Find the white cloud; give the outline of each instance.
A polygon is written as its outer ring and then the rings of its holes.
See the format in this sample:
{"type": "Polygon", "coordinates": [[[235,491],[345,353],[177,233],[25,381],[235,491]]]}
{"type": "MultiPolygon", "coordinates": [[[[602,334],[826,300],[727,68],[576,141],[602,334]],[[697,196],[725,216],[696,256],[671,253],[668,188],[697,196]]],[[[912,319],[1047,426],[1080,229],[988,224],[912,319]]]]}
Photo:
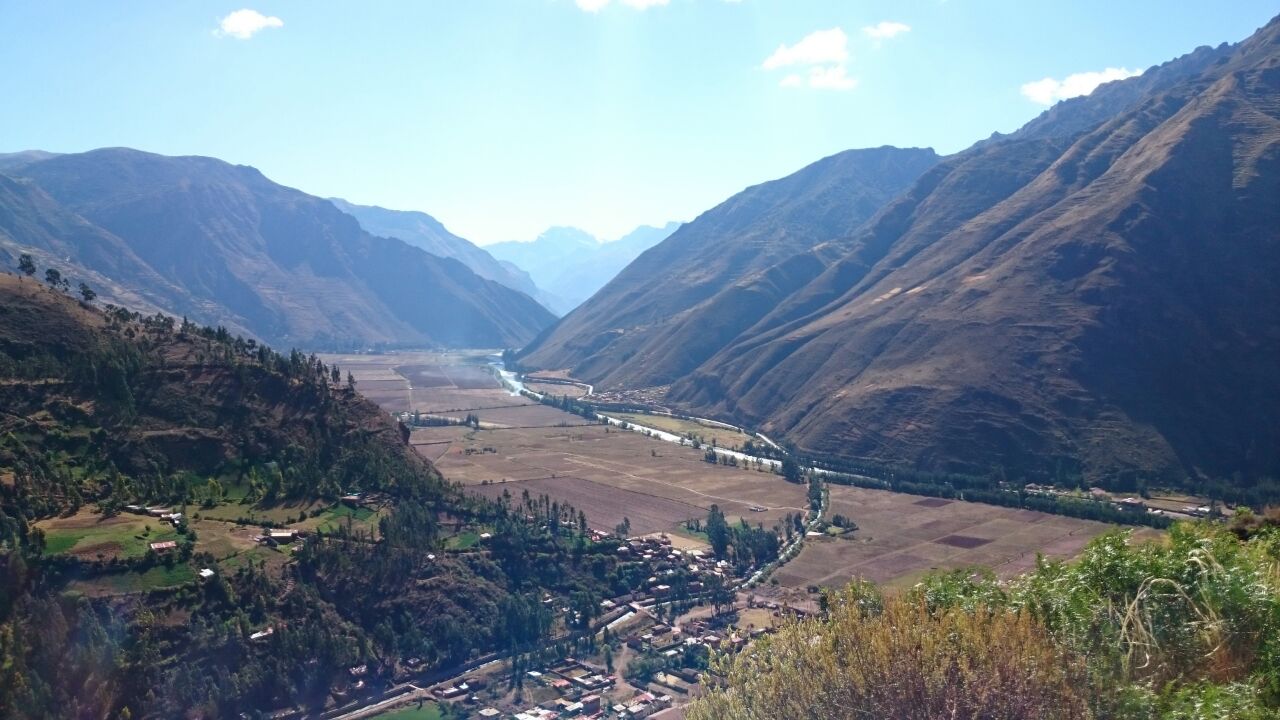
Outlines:
{"type": "Polygon", "coordinates": [[[1041,105],[1051,105],[1058,101],[1079,96],[1088,95],[1100,85],[1108,82],[1142,75],[1142,70],[1131,70],[1124,68],[1108,68],[1102,71],[1075,73],[1062,80],[1047,77],[1041,80],[1027,83],[1021,86],[1021,93],[1030,100],[1041,105]]]}
{"type": "Polygon", "coordinates": [[[584,11],[592,13],[598,12],[606,6],[609,2],[609,0],[576,0],[576,4],[578,8],[584,11]]]}
{"type": "Polygon", "coordinates": [[[848,90],[856,86],[856,79],[848,76],[846,65],[849,58],[848,39],[844,31],[839,27],[812,33],[793,45],[780,45],[761,65],[767,71],[786,67],[800,70],[786,75],[778,83],[783,87],[801,87],[806,85],[816,89],[848,90]]]}
{"type": "Polygon", "coordinates": [[[763,63],[764,68],[770,70],[795,65],[812,65],[824,63],[844,63],[848,58],[847,37],[843,30],[838,28],[813,32],[792,46],[781,45],[763,63]]]}
{"type": "Polygon", "coordinates": [[[633,8],[641,10],[656,6],[664,6],[669,4],[669,0],[621,0],[622,4],[626,5],[633,8]]]}
{"type": "Polygon", "coordinates": [[[875,25],[862,28],[863,33],[870,37],[878,40],[892,38],[899,34],[910,31],[910,27],[904,23],[891,21],[883,21],[875,25]]]}
{"type": "Polygon", "coordinates": [[[283,27],[284,23],[279,17],[265,16],[253,9],[241,9],[230,13],[219,21],[219,27],[214,33],[221,36],[230,36],[238,39],[247,40],[262,29],[283,27]]]}
{"type": "Polygon", "coordinates": [[[808,85],[813,88],[822,89],[848,90],[856,87],[858,80],[847,76],[845,65],[840,65],[821,67],[814,67],[809,70],[808,85]]]}

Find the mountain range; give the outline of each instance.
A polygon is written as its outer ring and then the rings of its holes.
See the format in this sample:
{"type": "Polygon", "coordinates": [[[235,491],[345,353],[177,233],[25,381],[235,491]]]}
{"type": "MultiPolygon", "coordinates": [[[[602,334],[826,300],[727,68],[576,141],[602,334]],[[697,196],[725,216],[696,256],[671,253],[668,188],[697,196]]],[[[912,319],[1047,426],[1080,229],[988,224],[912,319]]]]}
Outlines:
{"type": "Polygon", "coordinates": [[[1061,103],[1009,136],[995,136],[951,157],[891,148],[838,154],[781,180],[748,189],[695,220],[652,249],[524,350],[520,361],[529,367],[564,369],[604,390],[642,392],[674,407],[755,427],[813,456],[937,471],[1117,482],[1226,478],[1249,482],[1280,473],[1280,313],[1280,80],[1279,18],[1241,44],[1204,48],[1083,97],[1061,103]]]}
{"type": "Polygon", "coordinates": [[[582,304],[644,251],[667,238],[680,227],[680,223],[671,222],[661,227],[642,225],[617,240],[603,241],[580,229],[571,227],[552,227],[530,242],[505,242],[488,245],[483,248],[494,257],[527,273],[546,295],[550,308],[560,314],[566,313],[582,304]]]}
{"type": "Polygon", "coordinates": [[[256,169],[202,157],[169,157],[123,148],[111,148],[77,154],[21,153],[0,157],[0,258],[12,266],[20,253],[32,254],[37,263],[92,286],[105,298],[145,312],[159,310],[226,327],[273,344],[328,348],[383,346],[510,347],[526,342],[555,318],[528,295],[481,276],[457,259],[435,255],[400,240],[372,235],[331,202],[270,181],[256,169]]]}

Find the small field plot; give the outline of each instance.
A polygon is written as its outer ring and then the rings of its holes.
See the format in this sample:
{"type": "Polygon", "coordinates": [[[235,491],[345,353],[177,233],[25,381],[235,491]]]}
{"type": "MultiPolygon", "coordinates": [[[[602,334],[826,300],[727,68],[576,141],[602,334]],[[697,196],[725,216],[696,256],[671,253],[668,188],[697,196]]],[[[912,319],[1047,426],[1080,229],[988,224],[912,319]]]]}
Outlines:
{"type": "Polygon", "coordinates": [[[541,394],[548,394],[556,397],[565,396],[576,399],[584,396],[587,392],[585,387],[574,385],[554,383],[545,383],[526,380],[525,387],[534,392],[541,394]]]}
{"type": "Polygon", "coordinates": [[[537,404],[507,407],[436,413],[461,420],[468,414],[475,414],[484,425],[514,428],[570,426],[581,425],[595,425],[599,423],[553,407],[537,404]]]}
{"type": "Polygon", "coordinates": [[[519,395],[515,395],[498,386],[496,379],[491,387],[480,389],[460,389],[452,387],[434,388],[423,388],[415,387],[412,392],[413,408],[421,412],[433,413],[466,412],[471,410],[536,405],[534,401],[519,395]]]}
{"type": "Polygon", "coordinates": [[[67,554],[94,561],[100,555],[104,558],[131,558],[145,555],[150,543],[178,539],[178,534],[169,523],[161,519],[142,515],[122,514],[106,518],[87,509],[83,509],[73,516],[39,521],[36,526],[45,532],[46,554],[67,554]]]}
{"type": "Polygon", "coordinates": [[[800,556],[781,567],[775,576],[784,587],[841,586],[856,577],[892,586],[907,586],[929,572],[978,565],[988,567],[1004,578],[1032,569],[1037,553],[1060,558],[1075,557],[1089,540],[1114,526],[1025,510],[843,486],[831,485],[831,512],[845,515],[857,523],[859,530],[842,538],[808,537],[800,556]]]}
{"type": "Polygon", "coordinates": [[[718,446],[730,449],[740,449],[747,440],[752,440],[751,436],[736,430],[670,416],[636,413],[605,413],[610,416],[631,423],[654,428],[682,436],[692,435],[707,444],[713,443],[718,446]]]}
{"type": "Polygon", "coordinates": [[[89,579],[75,580],[69,584],[68,589],[92,597],[99,597],[149,591],[173,587],[192,582],[196,579],[196,573],[188,563],[176,562],[171,565],[160,564],[145,570],[130,570],[108,574],[89,579]]]}
{"type": "Polygon", "coordinates": [[[707,509],[661,496],[621,489],[611,485],[573,477],[558,477],[482,485],[475,489],[483,495],[495,499],[508,492],[514,502],[520,502],[525,490],[534,498],[544,494],[570,503],[585,514],[591,527],[611,530],[625,519],[629,520],[632,535],[640,535],[669,531],[683,521],[705,517],[707,509]]]}
{"type": "Polygon", "coordinates": [[[357,388],[360,393],[388,412],[401,412],[410,410],[410,391],[408,383],[402,379],[398,380],[357,381],[357,388]]]}
{"type": "MultiPolygon", "coordinates": [[[[544,493],[583,509],[592,527],[610,530],[624,517],[631,519],[634,533],[641,533],[637,518],[645,503],[672,502],[680,505],[680,511],[666,505],[644,527],[650,531],[675,531],[682,520],[703,516],[714,503],[735,523],[739,517],[771,529],[790,513],[803,512],[806,502],[806,488],[788,483],[772,473],[705,463],[701,451],[645,437],[641,434],[597,425],[586,426],[479,430],[457,438],[435,464],[447,478],[469,485],[522,481],[532,494],[544,493]],[[624,492],[611,494],[597,486],[606,486],[624,492]],[[585,507],[583,497],[590,497],[591,510],[585,507]]],[[[521,491],[515,486],[508,488],[517,499],[521,491]]],[[[476,488],[486,493],[502,491],[476,488]]]]}

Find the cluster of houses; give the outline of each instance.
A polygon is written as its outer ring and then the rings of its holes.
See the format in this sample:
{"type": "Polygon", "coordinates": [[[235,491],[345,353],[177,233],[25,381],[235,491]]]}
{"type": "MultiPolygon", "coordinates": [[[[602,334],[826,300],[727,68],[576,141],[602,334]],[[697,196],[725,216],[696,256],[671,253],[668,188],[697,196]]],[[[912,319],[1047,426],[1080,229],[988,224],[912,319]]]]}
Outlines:
{"type": "MultiPolygon", "coordinates": [[[[642,560],[650,564],[655,574],[649,577],[646,584],[648,593],[653,597],[660,600],[671,594],[671,587],[663,581],[664,577],[673,575],[682,568],[695,575],[708,574],[728,579],[732,574],[732,567],[728,562],[715,560],[709,553],[702,550],[674,548],[666,535],[630,538],[616,550],[620,556],[642,560]]],[[[704,583],[696,580],[688,583],[687,588],[690,594],[698,594],[704,590],[704,583]]]]}
{"type": "Polygon", "coordinates": [[[174,511],[170,508],[160,508],[131,504],[124,506],[124,510],[134,514],[151,516],[169,522],[176,527],[183,522],[183,513],[174,511]]]}
{"type": "MultiPolygon", "coordinates": [[[[630,698],[609,706],[600,694],[587,694],[578,699],[560,698],[553,703],[547,703],[548,707],[538,706],[518,712],[510,716],[514,720],[558,720],[572,718],[586,720],[597,720],[606,716],[619,718],[623,720],[637,720],[653,717],[657,713],[672,707],[673,700],[670,695],[657,696],[648,692],[639,692],[630,698]]],[[[485,708],[477,714],[483,718],[502,718],[502,713],[494,708],[485,708]]]]}
{"type": "MultiPolygon", "coordinates": [[[[628,646],[637,651],[651,651],[668,658],[677,657],[685,647],[704,646],[712,650],[737,650],[745,647],[748,641],[766,633],[768,628],[754,628],[748,635],[734,630],[720,631],[711,620],[700,619],[687,621],[683,626],[654,625],[642,634],[634,634],[627,637],[625,641],[628,646]]],[[[697,683],[698,672],[687,671],[672,671],[688,684],[697,683]]]]}
{"type": "Polygon", "coordinates": [[[255,537],[255,541],[270,547],[275,547],[281,544],[287,544],[302,536],[302,533],[296,530],[285,528],[274,528],[268,530],[264,533],[255,537]]]}
{"type": "MultiPolygon", "coordinates": [[[[486,707],[475,712],[477,717],[510,720],[597,720],[608,716],[627,720],[647,718],[673,705],[672,696],[641,692],[611,705],[605,696],[616,686],[617,678],[603,669],[579,660],[569,658],[541,671],[527,671],[527,675],[533,683],[558,691],[556,699],[508,713],[493,707],[486,707]]],[[[484,686],[484,680],[472,677],[450,687],[432,691],[442,699],[460,698],[484,686]]],[[[470,699],[474,701],[478,699],[473,694],[470,699]]]]}
{"type": "Polygon", "coordinates": [[[478,690],[483,689],[487,684],[483,677],[465,677],[455,684],[445,687],[436,689],[432,691],[438,698],[450,700],[463,698],[473,702],[479,701],[473,694],[478,690]]]}
{"type": "MultiPolygon", "coordinates": [[[[168,508],[152,507],[134,504],[124,505],[124,510],[129,513],[153,517],[172,524],[174,528],[179,528],[184,521],[183,513],[168,508]]],[[[174,540],[155,541],[148,544],[149,549],[154,552],[160,554],[176,551],[178,547],[178,542],[174,540]]]]}

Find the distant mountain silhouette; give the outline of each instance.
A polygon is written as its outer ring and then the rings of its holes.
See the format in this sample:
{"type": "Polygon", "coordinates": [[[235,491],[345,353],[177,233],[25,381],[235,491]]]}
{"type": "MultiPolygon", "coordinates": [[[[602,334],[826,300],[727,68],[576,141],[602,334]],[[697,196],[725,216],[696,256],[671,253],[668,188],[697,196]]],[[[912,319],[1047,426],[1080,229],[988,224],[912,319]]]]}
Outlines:
{"type": "Polygon", "coordinates": [[[391,210],[374,206],[355,205],[339,198],[329,198],[332,203],[344,212],[355,217],[363,229],[376,236],[396,238],[439,257],[456,259],[464,264],[479,276],[505,285],[541,301],[540,291],[528,273],[496,259],[483,249],[449,231],[435,218],[423,212],[391,210]]]}
{"type": "Polygon", "coordinates": [[[680,223],[672,222],[661,227],[641,226],[619,239],[603,242],[582,230],[570,227],[553,227],[531,242],[506,242],[485,246],[493,256],[528,273],[541,290],[549,295],[552,309],[560,313],[568,312],[590,297],[644,251],[668,237],[680,227],[680,223]]]}
{"type": "Polygon", "coordinates": [[[272,344],[343,348],[377,345],[503,347],[522,344],[555,318],[526,295],[479,276],[457,260],[435,256],[398,240],[373,236],[328,201],[273,183],[253,168],[202,157],[167,157],[119,147],[78,154],[26,158],[29,162],[12,163],[0,188],[0,243],[10,257],[29,250],[44,264],[66,267],[65,274],[101,284],[109,296],[142,301],[156,308],[248,333],[272,344]]]}

